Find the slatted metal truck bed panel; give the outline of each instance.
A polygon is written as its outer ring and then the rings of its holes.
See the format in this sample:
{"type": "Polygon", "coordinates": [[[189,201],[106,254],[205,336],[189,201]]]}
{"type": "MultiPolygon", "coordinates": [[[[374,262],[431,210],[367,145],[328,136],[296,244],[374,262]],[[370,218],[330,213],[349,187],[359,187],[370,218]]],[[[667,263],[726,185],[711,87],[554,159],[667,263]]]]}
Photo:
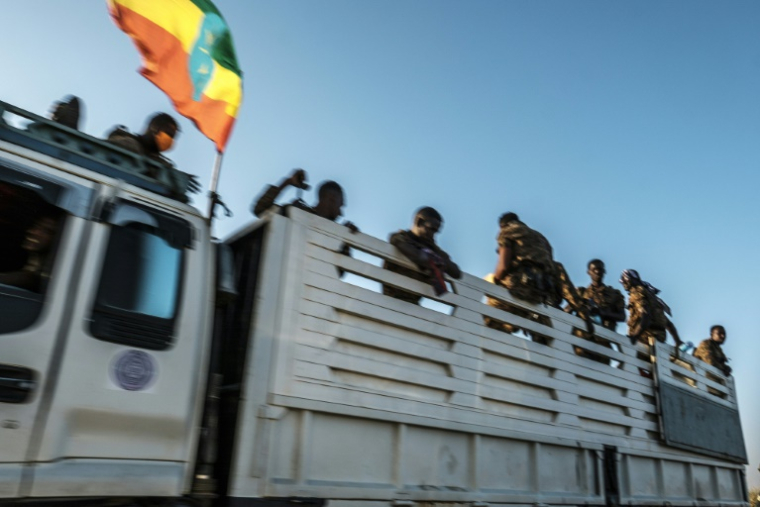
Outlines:
{"type": "MultiPolygon", "coordinates": [[[[275,215],[268,219],[255,319],[251,332],[243,408],[238,427],[239,449],[234,463],[233,496],[309,496],[347,499],[509,503],[604,504],[603,446],[617,447],[621,500],[638,503],[667,498],[673,505],[702,498],[741,503],[741,466],[665,445],[660,437],[655,383],[641,371],[653,371],[647,346],[631,344],[626,337],[601,329],[598,335],[616,345],[612,349],[572,335],[573,328],[583,328],[582,320],[554,308],[536,307],[513,299],[506,290],[469,274],[451,282],[452,291],[437,299],[428,285],[382,269],[384,259],[412,267],[390,244],[291,208],[291,218],[275,215]],[[550,317],[551,328],[484,304],[488,296],[550,317]],[[486,316],[548,336],[547,346],[485,326],[486,316]],[[381,283],[394,286],[442,303],[437,310],[382,295],[381,283]],[[611,358],[608,365],[576,355],[577,347],[611,358]],[[338,254],[345,242],[351,246],[354,257],[338,254]]],[[[686,358],[672,363],[669,379],[735,410],[735,394],[731,380],[686,358]]],[[[674,350],[662,346],[661,362],[674,350]]]]}

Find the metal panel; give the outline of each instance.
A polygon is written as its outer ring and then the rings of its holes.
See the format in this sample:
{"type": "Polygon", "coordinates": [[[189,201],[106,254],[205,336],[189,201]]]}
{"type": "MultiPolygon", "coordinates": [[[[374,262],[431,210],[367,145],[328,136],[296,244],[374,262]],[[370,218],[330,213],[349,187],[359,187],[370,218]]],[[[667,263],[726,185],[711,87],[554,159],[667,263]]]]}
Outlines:
{"type": "Polygon", "coordinates": [[[663,437],[666,443],[671,446],[694,451],[747,464],[747,457],[738,410],[728,408],[686,389],[680,388],[666,382],[661,382],[659,388],[663,429],[663,437]]]}

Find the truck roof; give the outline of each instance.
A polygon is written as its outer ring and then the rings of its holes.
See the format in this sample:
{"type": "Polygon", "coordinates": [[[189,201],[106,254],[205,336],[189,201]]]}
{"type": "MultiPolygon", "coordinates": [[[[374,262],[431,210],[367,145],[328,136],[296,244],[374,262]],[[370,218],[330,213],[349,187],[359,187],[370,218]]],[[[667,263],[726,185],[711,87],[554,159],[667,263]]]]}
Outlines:
{"type": "Polygon", "coordinates": [[[179,202],[188,203],[193,181],[191,175],[147,157],[50,120],[0,100],[0,139],[73,164],[109,177],[121,180],[137,187],[179,202]],[[32,121],[23,128],[16,127],[7,122],[5,116],[7,112],[32,121]]]}

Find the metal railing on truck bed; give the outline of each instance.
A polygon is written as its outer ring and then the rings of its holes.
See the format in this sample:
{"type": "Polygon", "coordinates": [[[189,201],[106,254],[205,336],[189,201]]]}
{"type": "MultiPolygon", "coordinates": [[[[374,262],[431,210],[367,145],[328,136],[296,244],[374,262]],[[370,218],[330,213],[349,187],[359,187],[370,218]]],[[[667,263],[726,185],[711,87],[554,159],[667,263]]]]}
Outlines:
{"type": "Polygon", "coordinates": [[[290,207],[289,218],[275,214],[227,240],[240,259],[255,233],[263,239],[253,311],[228,492],[233,497],[316,497],[338,504],[401,505],[405,502],[471,502],[525,504],[670,504],[745,505],[742,428],[734,455],[666,441],[664,431],[674,438],[667,422],[661,426],[656,379],[705,405],[738,415],[733,379],[691,357],[675,358],[674,348],[660,343],[652,355],[647,345],[632,345],[626,337],[598,327],[598,336],[616,345],[614,349],[574,336],[572,330],[584,327],[581,319],[555,309],[527,304],[511,297],[507,290],[470,275],[449,282],[453,291],[437,298],[428,285],[381,268],[385,259],[413,268],[390,244],[290,207]],[[377,290],[384,283],[441,302],[449,311],[444,313],[388,297],[377,290]],[[484,304],[490,296],[550,318],[551,328],[484,304]],[[548,344],[541,344],[484,325],[488,317],[547,336],[548,344]],[[610,359],[610,365],[575,354],[578,347],[610,359]],[[354,258],[339,253],[344,242],[351,246],[354,258]]]}
{"type": "Polygon", "coordinates": [[[79,167],[121,180],[148,191],[185,203],[189,201],[189,193],[197,191],[197,184],[192,176],[173,167],[71,128],[62,125],[10,104],[0,101],[0,139],[73,164],[79,167]],[[29,123],[22,128],[11,124],[10,119],[14,115],[29,123]]]}

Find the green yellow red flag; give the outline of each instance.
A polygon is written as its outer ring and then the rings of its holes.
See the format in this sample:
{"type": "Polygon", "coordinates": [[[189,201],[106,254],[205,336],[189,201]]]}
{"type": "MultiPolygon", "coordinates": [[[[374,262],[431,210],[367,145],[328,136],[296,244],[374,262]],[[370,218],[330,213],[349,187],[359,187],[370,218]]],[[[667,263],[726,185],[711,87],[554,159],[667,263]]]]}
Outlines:
{"type": "Polygon", "coordinates": [[[139,72],[168,95],[177,111],[194,122],[201,132],[214,141],[219,152],[224,151],[242,100],[242,73],[238,65],[229,29],[218,9],[209,0],[107,0],[110,13],[117,25],[132,38],[143,58],[143,66],[139,72]]]}

